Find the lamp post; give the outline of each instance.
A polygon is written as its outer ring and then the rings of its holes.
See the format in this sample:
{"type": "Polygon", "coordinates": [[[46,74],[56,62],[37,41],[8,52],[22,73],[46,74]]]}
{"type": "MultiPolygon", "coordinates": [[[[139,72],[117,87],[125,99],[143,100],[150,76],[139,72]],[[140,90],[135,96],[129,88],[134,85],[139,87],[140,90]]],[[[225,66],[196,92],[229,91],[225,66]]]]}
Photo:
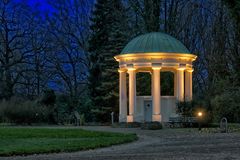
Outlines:
{"type": "Polygon", "coordinates": [[[202,112],[198,112],[198,125],[199,127],[198,129],[200,132],[201,128],[201,124],[203,113],[202,112]]]}
{"type": "Polygon", "coordinates": [[[111,112],[111,122],[113,126],[114,123],[114,112],[111,112]]]}

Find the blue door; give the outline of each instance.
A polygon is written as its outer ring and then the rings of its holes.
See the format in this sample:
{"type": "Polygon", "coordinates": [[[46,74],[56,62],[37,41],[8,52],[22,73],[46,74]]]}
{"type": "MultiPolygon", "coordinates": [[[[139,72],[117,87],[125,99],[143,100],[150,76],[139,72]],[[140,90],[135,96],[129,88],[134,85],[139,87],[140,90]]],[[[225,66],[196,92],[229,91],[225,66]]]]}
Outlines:
{"type": "Polygon", "coordinates": [[[152,120],[152,101],[148,100],[146,101],[144,101],[144,120],[147,122],[151,122],[152,120]]]}

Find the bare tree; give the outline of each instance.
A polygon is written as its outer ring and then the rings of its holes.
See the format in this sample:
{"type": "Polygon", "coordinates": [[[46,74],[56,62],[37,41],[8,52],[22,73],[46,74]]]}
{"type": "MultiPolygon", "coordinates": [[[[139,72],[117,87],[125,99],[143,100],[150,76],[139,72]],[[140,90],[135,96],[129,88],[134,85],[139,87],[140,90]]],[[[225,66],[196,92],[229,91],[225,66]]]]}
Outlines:
{"type": "Polygon", "coordinates": [[[160,16],[161,0],[129,0],[130,7],[134,10],[135,14],[136,14],[140,15],[143,20],[144,24],[144,27],[146,32],[150,32],[159,31],[160,29],[160,16]]]}
{"type": "Polygon", "coordinates": [[[91,3],[87,1],[78,1],[76,0],[72,1],[62,0],[55,3],[51,2],[52,5],[56,10],[51,17],[48,18],[49,26],[48,31],[50,34],[50,50],[48,56],[48,64],[52,71],[53,75],[51,80],[55,83],[59,82],[63,84],[62,91],[66,91],[73,98],[79,97],[84,90],[84,84],[86,84],[87,73],[88,69],[87,50],[87,41],[89,34],[89,18],[91,3]]]}
{"type": "Polygon", "coordinates": [[[1,97],[8,99],[14,94],[14,90],[18,89],[17,84],[24,83],[23,78],[24,80],[24,74],[32,71],[29,65],[29,59],[34,58],[34,51],[38,51],[43,46],[39,45],[34,47],[30,44],[34,37],[33,34],[35,16],[30,7],[24,4],[24,3],[12,1],[0,1],[0,44],[1,42],[0,49],[0,61],[1,75],[0,80],[1,86],[1,97]]]}

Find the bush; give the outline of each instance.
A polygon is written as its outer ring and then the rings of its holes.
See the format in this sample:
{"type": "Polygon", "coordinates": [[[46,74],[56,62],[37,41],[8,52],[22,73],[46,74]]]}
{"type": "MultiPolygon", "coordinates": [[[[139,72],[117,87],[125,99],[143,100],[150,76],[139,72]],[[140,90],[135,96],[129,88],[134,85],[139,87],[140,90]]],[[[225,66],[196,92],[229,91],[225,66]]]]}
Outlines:
{"type": "Polygon", "coordinates": [[[159,122],[145,122],[141,124],[141,129],[155,130],[162,129],[162,124],[159,122]]]}
{"type": "Polygon", "coordinates": [[[216,97],[213,99],[212,98],[211,104],[213,108],[213,114],[214,120],[215,122],[219,122],[222,117],[226,117],[227,118],[229,122],[240,122],[240,100],[239,96],[240,94],[240,90],[239,88],[237,89],[228,90],[224,91],[221,95],[214,96],[216,97]]]}
{"type": "MultiPolygon", "coordinates": [[[[118,126],[124,128],[137,128],[141,126],[141,123],[139,122],[122,122],[118,123],[118,126]]],[[[115,123],[115,125],[116,125],[116,124],[115,123]]]]}
{"type": "Polygon", "coordinates": [[[53,124],[57,124],[58,114],[57,116],[58,112],[57,114],[55,103],[56,103],[56,96],[54,90],[50,89],[48,89],[44,91],[44,93],[39,102],[40,102],[41,105],[46,106],[47,106],[50,114],[48,116],[48,123],[53,124]]]}
{"type": "Polygon", "coordinates": [[[47,107],[46,106],[42,106],[36,102],[34,101],[24,101],[20,99],[16,98],[13,98],[8,101],[5,101],[5,100],[0,103],[0,117],[2,122],[9,122],[19,124],[27,124],[43,122],[48,122],[49,115],[50,113],[47,107]]]}
{"type": "Polygon", "coordinates": [[[55,112],[57,113],[56,120],[57,122],[61,124],[73,122],[74,120],[74,116],[71,114],[77,109],[75,109],[77,105],[77,102],[69,96],[62,94],[61,95],[57,95],[56,97],[55,112]]]}
{"type": "Polygon", "coordinates": [[[90,98],[85,95],[81,96],[83,97],[79,97],[81,98],[79,99],[81,103],[80,102],[77,108],[77,110],[80,114],[84,114],[84,118],[86,122],[93,122],[94,120],[95,115],[92,111],[93,105],[90,99],[90,98]]]}
{"type": "Polygon", "coordinates": [[[55,104],[56,100],[56,96],[54,91],[52,90],[45,90],[44,93],[43,97],[41,99],[41,103],[44,105],[49,106],[53,106],[55,104]]]}
{"type": "Polygon", "coordinates": [[[192,117],[193,115],[194,109],[194,105],[193,101],[178,101],[177,104],[177,113],[179,113],[183,116],[192,117]]]}

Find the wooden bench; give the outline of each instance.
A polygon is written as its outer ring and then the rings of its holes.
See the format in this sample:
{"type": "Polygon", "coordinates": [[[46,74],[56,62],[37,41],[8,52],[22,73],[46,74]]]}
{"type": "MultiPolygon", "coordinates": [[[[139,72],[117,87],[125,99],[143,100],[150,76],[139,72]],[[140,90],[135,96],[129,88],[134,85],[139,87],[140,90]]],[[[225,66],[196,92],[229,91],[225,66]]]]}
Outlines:
{"type": "Polygon", "coordinates": [[[184,117],[180,116],[182,117],[169,117],[170,128],[171,127],[179,127],[188,126],[192,126],[193,124],[198,122],[196,117],[184,117]]]}
{"type": "Polygon", "coordinates": [[[169,122],[176,123],[182,122],[182,117],[170,117],[169,120],[169,122]]]}
{"type": "Polygon", "coordinates": [[[169,117],[169,125],[170,123],[169,127],[171,128],[176,127],[181,127],[182,117],[169,117]]]}

